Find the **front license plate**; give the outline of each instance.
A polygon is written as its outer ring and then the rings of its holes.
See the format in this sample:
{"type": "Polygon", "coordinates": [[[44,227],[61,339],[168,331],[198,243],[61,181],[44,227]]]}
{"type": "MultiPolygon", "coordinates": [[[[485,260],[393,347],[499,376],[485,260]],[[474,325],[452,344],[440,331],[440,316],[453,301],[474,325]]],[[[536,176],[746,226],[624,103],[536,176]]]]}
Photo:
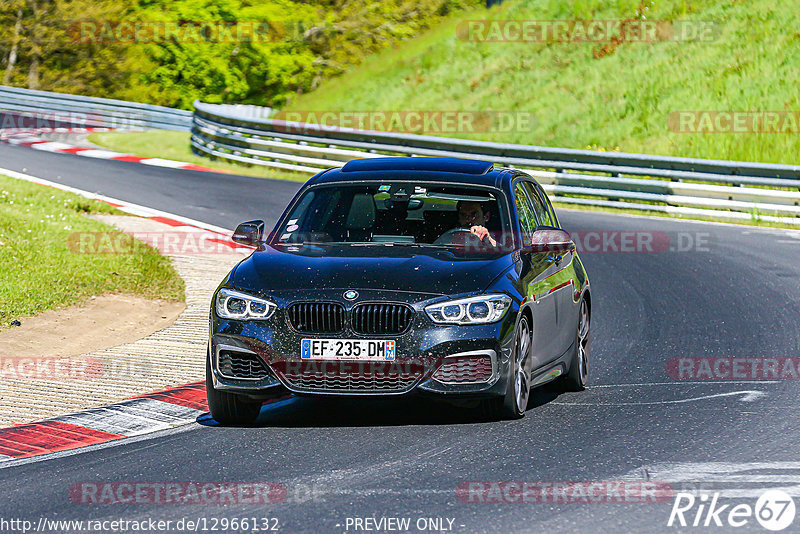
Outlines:
{"type": "Polygon", "coordinates": [[[395,360],[395,341],[391,340],[336,339],[301,339],[301,359],[347,360],[390,361],[395,360]]]}

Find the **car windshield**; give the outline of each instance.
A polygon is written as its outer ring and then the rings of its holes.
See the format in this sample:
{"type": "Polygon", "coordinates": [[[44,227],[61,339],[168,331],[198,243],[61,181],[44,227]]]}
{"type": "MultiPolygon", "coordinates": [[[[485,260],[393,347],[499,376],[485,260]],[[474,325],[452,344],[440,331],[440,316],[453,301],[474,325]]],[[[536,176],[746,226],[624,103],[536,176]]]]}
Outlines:
{"type": "Polygon", "coordinates": [[[508,212],[503,195],[495,188],[423,182],[394,182],[325,185],[310,188],[295,205],[290,215],[278,230],[274,243],[279,244],[350,244],[356,246],[470,247],[500,250],[514,243],[510,238],[508,212]]]}

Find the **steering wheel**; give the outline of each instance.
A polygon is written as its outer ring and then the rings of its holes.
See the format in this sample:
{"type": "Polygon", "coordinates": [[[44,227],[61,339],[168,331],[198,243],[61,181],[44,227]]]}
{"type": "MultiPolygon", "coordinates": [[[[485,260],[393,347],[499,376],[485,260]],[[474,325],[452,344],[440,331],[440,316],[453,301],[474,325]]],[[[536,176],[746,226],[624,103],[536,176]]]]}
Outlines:
{"type": "Polygon", "coordinates": [[[456,236],[463,233],[469,236],[464,238],[464,244],[467,244],[469,240],[472,240],[472,245],[484,243],[480,238],[471,232],[470,227],[463,226],[459,227],[453,228],[445,232],[434,241],[433,244],[438,245],[449,245],[454,243],[456,236]]]}

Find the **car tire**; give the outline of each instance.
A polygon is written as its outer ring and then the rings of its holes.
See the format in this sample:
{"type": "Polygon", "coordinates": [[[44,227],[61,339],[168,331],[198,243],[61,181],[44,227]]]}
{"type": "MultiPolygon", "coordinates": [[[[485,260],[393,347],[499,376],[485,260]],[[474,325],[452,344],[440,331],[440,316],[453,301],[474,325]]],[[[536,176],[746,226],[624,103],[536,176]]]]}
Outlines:
{"type": "Polygon", "coordinates": [[[579,314],[576,331],[575,348],[570,364],[570,368],[564,379],[564,389],[567,391],[576,392],[583,391],[586,387],[588,381],[590,318],[590,313],[588,304],[586,300],[582,298],[579,309],[579,314]]]}
{"type": "Polygon", "coordinates": [[[247,426],[253,424],[259,415],[262,402],[250,400],[243,396],[218,390],[214,388],[210,360],[207,356],[206,361],[206,390],[209,409],[212,417],[218,422],[223,425],[236,425],[247,426]]]}
{"type": "Polygon", "coordinates": [[[509,361],[505,395],[484,400],[482,406],[484,416],[493,420],[518,419],[524,416],[530,394],[530,363],[531,333],[528,318],[523,315],[518,324],[515,336],[514,349],[510,363],[509,361]]]}

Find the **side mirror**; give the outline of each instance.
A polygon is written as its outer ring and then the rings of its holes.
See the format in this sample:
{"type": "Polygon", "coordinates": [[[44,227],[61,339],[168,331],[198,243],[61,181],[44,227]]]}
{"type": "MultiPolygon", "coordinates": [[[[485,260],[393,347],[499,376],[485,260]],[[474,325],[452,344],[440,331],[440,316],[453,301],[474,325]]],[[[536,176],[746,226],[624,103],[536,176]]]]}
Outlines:
{"type": "Polygon", "coordinates": [[[231,239],[236,243],[256,247],[262,243],[265,225],[264,220],[255,220],[244,222],[238,225],[231,239]]]}
{"type": "Polygon", "coordinates": [[[538,253],[543,252],[548,253],[564,253],[575,249],[575,245],[570,236],[566,231],[551,227],[542,226],[536,229],[532,235],[532,244],[528,247],[532,253],[538,253]]]}

